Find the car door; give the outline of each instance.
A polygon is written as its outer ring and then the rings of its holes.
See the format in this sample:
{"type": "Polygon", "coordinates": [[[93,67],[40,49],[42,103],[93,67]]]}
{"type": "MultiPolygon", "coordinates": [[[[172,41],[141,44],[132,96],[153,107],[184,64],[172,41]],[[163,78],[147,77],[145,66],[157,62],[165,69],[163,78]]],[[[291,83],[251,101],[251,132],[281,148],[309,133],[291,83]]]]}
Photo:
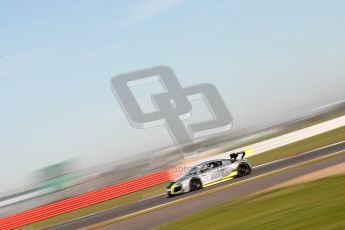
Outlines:
{"type": "Polygon", "coordinates": [[[223,171],[222,169],[223,177],[230,175],[232,172],[231,162],[227,160],[223,160],[225,161],[222,161],[222,165],[223,171]]]}
{"type": "Polygon", "coordinates": [[[211,177],[210,169],[209,168],[209,164],[207,163],[203,165],[202,165],[200,169],[200,178],[202,182],[203,186],[204,185],[208,184],[212,182],[211,177]]]}
{"type": "Polygon", "coordinates": [[[222,178],[223,176],[223,175],[221,166],[222,165],[215,161],[213,162],[209,162],[205,164],[202,166],[200,171],[201,171],[200,177],[202,181],[203,184],[208,184],[218,180],[222,178]]]}
{"type": "Polygon", "coordinates": [[[214,161],[213,164],[213,169],[209,171],[211,171],[211,175],[212,181],[216,181],[222,178],[223,176],[223,170],[224,168],[222,166],[222,162],[220,161],[214,161]]]}

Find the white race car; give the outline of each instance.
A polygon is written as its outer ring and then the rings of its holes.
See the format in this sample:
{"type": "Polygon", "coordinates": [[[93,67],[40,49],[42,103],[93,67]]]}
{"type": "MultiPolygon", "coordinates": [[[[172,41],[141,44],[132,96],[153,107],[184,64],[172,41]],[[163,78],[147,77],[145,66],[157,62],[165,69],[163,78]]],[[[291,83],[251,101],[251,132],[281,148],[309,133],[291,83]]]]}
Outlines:
{"type": "Polygon", "coordinates": [[[167,197],[169,197],[180,194],[196,190],[223,182],[234,178],[235,177],[240,177],[248,175],[252,172],[252,167],[250,163],[247,159],[243,159],[247,151],[235,153],[230,154],[230,159],[220,159],[207,161],[194,166],[183,176],[169,183],[166,189],[167,191],[167,197]],[[238,159],[239,155],[242,157],[238,159]]]}

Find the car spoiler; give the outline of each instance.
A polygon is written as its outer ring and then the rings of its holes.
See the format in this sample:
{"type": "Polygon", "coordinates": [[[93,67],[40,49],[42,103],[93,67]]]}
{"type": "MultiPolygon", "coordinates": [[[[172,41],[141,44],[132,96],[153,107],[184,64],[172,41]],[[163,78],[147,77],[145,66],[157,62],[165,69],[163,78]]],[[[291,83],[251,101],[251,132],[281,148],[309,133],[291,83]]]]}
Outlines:
{"type": "Polygon", "coordinates": [[[252,154],[254,152],[250,149],[248,150],[247,150],[235,153],[231,153],[230,155],[230,159],[235,160],[237,160],[238,156],[241,155],[242,155],[241,158],[242,160],[247,154],[248,156],[252,154]]]}

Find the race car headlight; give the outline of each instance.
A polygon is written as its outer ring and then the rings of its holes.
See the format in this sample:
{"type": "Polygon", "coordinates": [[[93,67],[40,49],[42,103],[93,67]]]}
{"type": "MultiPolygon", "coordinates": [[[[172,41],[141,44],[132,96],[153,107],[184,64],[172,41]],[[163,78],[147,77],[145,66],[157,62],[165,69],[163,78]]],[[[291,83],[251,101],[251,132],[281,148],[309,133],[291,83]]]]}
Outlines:
{"type": "Polygon", "coordinates": [[[182,185],[182,183],[181,182],[177,182],[175,185],[175,187],[178,187],[182,185]]]}
{"type": "Polygon", "coordinates": [[[167,189],[170,189],[172,186],[177,187],[181,186],[182,183],[180,182],[170,182],[168,186],[167,185],[167,189]]]}
{"type": "Polygon", "coordinates": [[[172,188],[171,187],[174,183],[175,182],[170,182],[166,188],[168,189],[172,188]]]}

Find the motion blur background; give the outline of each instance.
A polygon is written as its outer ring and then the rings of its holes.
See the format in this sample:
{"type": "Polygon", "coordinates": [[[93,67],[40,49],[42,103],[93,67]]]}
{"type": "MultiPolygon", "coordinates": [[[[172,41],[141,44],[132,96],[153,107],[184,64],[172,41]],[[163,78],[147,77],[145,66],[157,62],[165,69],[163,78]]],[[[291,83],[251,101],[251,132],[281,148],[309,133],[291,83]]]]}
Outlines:
{"type": "MultiPolygon", "coordinates": [[[[234,118],[234,128],[226,134],[226,138],[234,138],[300,118],[312,115],[340,105],[345,101],[345,63],[345,2],[340,0],[322,1],[293,0],[289,1],[258,0],[200,1],[166,0],[130,1],[22,1],[14,0],[0,2],[0,152],[1,156],[0,175],[0,197],[7,197],[12,194],[24,191],[38,192],[44,189],[55,191],[61,188],[99,175],[115,168],[122,173],[127,171],[125,162],[131,162],[131,168],[148,153],[175,148],[165,126],[146,129],[135,129],[130,125],[110,89],[110,78],[115,75],[159,65],[168,65],[174,70],[182,86],[210,83],[217,87],[234,118]]],[[[145,111],[152,111],[150,95],[162,91],[161,86],[153,84],[134,90],[145,111]]],[[[194,103],[193,118],[186,123],[207,119],[209,114],[202,104],[194,103]]],[[[80,189],[84,192],[114,182],[110,181],[80,189]]],[[[127,178],[134,175],[129,173],[121,176],[127,178]]],[[[61,193],[57,199],[66,197],[61,193]]]]}

